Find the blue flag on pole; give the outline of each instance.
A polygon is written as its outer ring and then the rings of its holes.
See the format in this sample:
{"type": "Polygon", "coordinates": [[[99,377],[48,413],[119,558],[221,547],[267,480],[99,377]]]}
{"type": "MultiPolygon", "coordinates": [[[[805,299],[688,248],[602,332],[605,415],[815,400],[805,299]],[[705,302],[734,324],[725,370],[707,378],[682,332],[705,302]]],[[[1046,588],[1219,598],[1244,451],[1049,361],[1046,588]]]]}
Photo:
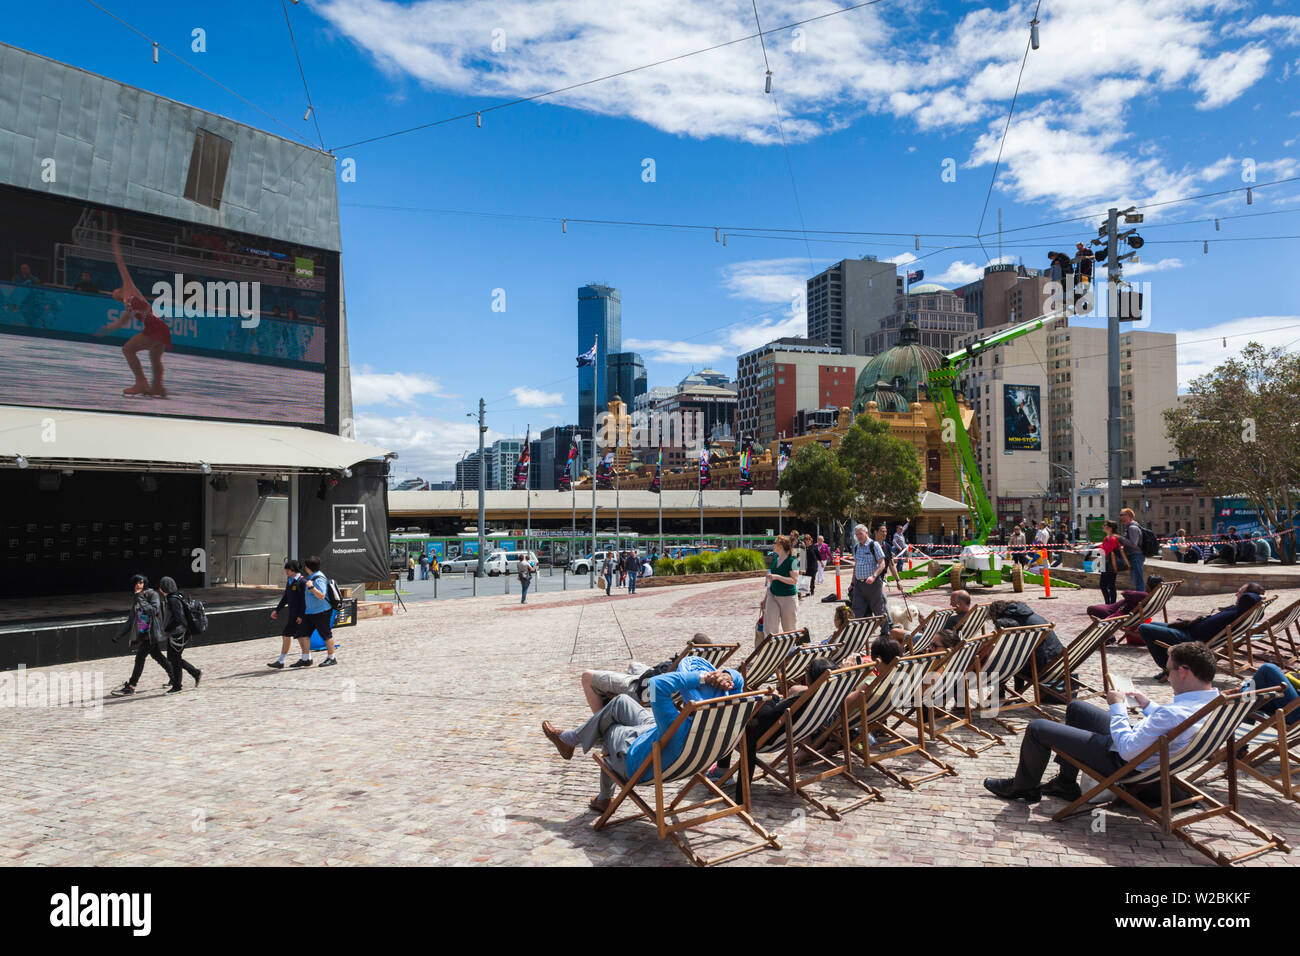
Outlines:
{"type": "Polygon", "coordinates": [[[924,270],[917,270],[916,272],[907,272],[907,279],[908,283],[920,282],[924,277],[924,270]]]}
{"type": "Polygon", "coordinates": [[[594,344],[589,351],[577,356],[577,368],[596,365],[596,344],[594,344]]]}

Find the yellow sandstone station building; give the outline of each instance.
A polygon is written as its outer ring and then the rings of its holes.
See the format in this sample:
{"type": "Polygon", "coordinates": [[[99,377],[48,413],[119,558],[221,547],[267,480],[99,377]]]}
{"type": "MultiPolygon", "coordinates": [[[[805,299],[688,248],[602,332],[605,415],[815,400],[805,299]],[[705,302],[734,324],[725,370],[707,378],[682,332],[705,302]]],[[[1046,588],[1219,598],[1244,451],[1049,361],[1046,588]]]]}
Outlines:
{"type": "MultiPolygon", "coordinates": [[[[961,476],[942,438],[942,408],[928,397],[926,385],[928,371],[941,366],[942,354],[936,349],[920,344],[917,327],[909,321],[901,327],[899,344],[872,358],[858,378],[853,408],[841,407],[834,426],[787,439],[792,457],[808,442],[820,442],[835,450],[858,414],[864,413],[888,423],[894,436],[913,444],[922,471],[922,514],[914,517],[917,541],[926,542],[960,531],[960,523],[966,514],[961,476]]],[[[720,490],[739,488],[739,455],[734,438],[709,443],[711,489],[720,490]]],[[[620,449],[620,488],[648,490],[653,478],[657,449],[620,449]]],[[[776,488],[778,448],[774,446],[754,446],[750,477],[756,489],[776,488]]],[[[697,470],[690,464],[683,472],[661,474],[662,490],[695,490],[698,486],[697,470]]],[[[958,399],[962,422],[973,442],[977,441],[977,420],[961,395],[958,399]]],[[[608,410],[620,424],[628,414],[624,403],[615,398],[608,410]]]]}

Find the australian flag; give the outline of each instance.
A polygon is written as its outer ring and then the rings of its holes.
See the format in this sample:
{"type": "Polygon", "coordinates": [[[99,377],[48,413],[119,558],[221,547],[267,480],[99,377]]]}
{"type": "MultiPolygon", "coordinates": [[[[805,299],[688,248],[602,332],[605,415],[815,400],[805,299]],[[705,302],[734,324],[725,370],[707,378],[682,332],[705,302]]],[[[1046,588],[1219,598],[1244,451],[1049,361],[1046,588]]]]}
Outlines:
{"type": "Polygon", "coordinates": [[[589,366],[594,366],[596,363],[596,353],[597,347],[595,342],[589,351],[578,356],[576,360],[578,368],[589,366]]]}
{"type": "Polygon", "coordinates": [[[916,272],[907,272],[907,281],[910,286],[911,283],[920,282],[924,277],[924,270],[917,270],[916,272]]]}

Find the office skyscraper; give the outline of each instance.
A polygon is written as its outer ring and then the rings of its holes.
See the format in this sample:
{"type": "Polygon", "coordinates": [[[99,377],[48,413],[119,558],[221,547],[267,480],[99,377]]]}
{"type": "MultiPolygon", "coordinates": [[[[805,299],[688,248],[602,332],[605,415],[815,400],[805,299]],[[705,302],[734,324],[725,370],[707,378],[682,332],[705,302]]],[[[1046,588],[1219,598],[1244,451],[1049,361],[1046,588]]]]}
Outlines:
{"type": "Polygon", "coordinates": [[[643,394],[647,391],[647,376],[642,356],[633,352],[619,352],[609,356],[609,377],[615,393],[619,395],[629,407],[633,406],[636,396],[643,394]]]}
{"type": "Polygon", "coordinates": [[[807,280],[807,306],[808,338],[814,342],[821,342],[847,354],[870,355],[867,343],[868,336],[877,331],[883,318],[891,313],[895,295],[902,292],[903,280],[893,263],[876,261],[873,256],[858,259],[843,260],[822,273],[807,280]]]}
{"type": "Polygon", "coordinates": [[[578,319],[577,354],[582,354],[590,350],[598,335],[596,366],[586,366],[579,369],[578,422],[586,434],[591,434],[593,427],[593,403],[603,410],[616,392],[615,383],[611,374],[610,357],[622,351],[621,320],[621,298],[618,290],[605,285],[591,284],[578,289],[578,319]],[[596,369],[600,369],[599,382],[599,394],[593,396],[596,369]]]}

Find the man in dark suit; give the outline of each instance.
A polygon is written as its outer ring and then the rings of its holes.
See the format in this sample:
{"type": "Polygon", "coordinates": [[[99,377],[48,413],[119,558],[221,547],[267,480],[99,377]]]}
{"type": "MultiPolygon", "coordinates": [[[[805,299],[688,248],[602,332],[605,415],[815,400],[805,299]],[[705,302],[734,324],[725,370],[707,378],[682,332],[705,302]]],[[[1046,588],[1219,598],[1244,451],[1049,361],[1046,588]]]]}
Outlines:
{"type": "MultiPolygon", "coordinates": [[[[278,620],[280,612],[285,612],[281,651],[277,661],[271,662],[266,666],[276,669],[282,669],[290,647],[290,642],[296,630],[295,622],[305,614],[305,581],[301,574],[301,564],[295,559],[289,559],[285,562],[286,584],[282,597],[276,609],[271,612],[272,620],[278,620]]],[[[295,668],[311,666],[310,647],[310,637],[298,637],[301,653],[301,659],[288,667],[295,668]]]]}
{"type": "Polygon", "coordinates": [[[1168,651],[1158,646],[1157,641],[1170,645],[1197,641],[1206,642],[1263,598],[1264,588],[1258,582],[1251,582],[1241,587],[1236,593],[1236,603],[1190,620],[1179,620],[1167,625],[1154,623],[1142,624],[1138,629],[1138,633],[1162,671],[1155,678],[1161,681],[1167,680],[1168,651]]]}

